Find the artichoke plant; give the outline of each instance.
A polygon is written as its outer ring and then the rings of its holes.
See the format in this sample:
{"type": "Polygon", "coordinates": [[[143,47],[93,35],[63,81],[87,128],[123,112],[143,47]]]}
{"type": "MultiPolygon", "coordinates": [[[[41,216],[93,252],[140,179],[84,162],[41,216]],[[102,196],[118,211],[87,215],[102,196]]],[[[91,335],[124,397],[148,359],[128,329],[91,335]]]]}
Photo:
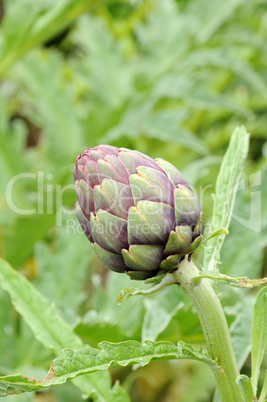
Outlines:
{"type": "Polygon", "coordinates": [[[185,255],[192,253],[201,242],[204,228],[204,221],[199,201],[182,174],[170,163],[162,159],[153,159],[137,151],[106,145],[101,145],[85,151],[77,157],[74,176],[78,201],[77,206],[78,218],[85,234],[92,244],[95,252],[99,259],[110,269],[117,272],[126,272],[134,279],[144,279],[155,276],[161,271],[165,272],[175,270],[178,264],[185,255]]]}

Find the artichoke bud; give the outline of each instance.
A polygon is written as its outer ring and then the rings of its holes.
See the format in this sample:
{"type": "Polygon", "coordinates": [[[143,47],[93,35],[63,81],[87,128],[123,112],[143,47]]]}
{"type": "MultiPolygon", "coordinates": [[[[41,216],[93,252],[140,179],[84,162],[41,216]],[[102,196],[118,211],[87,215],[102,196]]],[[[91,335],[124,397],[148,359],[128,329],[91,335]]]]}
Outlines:
{"type": "Polygon", "coordinates": [[[199,237],[195,238],[195,240],[191,243],[190,247],[186,250],[185,254],[191,254],[201,245],[203,238],[202,233],[199,237]]]}
{"type": "Polygon", "coordinates": [[[194,229],[192,236],[193,240],[203,234],[205,225],[204,216],[203,211],[202,213],[201,211],[199,220],[198,222],[194,229]]]}
{"type": "Polygon", "coordinates": [[[184,226],[180,225],[182,226],[176,226],[175,231],[171,231],[164,251],[165,255],[169,255],[182,254],[190,247],[192,239],[192,230],[190,226],[184,226]]]}
{"type": "Polygon", "coordinates": [[[204,220],[199,201],[186,180],[178,170],[168,162],[161,159],[155,160],[137,151],[105,145],[101,145],[85,151],[77,157],[74,175],[77,198],[77,215],[84,233],[92,244],[95,252],[104,265],[116,272],[126,272],[131,278],[143,280],[156,275],[161,271],[173,271],[182,258],[187,254],[191,254],[201,243],[204,229],[204,220]]]}
{"type": "Polygon", "coordinates": [[[176,254],[172,255],[171,255],[165,259],[161,262],[160,267],[163,270],[171,271],[175,269],[176,269],[177,265],[178,265],[182,258],[182,255],[176,254]]]}

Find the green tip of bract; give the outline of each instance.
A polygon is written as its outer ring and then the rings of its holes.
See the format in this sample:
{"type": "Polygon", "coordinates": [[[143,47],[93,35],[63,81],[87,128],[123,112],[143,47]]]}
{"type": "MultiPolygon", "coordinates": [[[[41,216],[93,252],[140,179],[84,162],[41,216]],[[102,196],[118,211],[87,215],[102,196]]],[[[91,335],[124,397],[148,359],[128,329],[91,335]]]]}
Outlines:
{"type": "Polygon", "coordinates": [[[77,206],[78,217],[85,234],[93,245],[96,254],[101,261],[110,269],[117,272],[125,272],[133,279],[144,280],[176,269],[178,263],[188,254],[192,254],[201,243],[204,229],[204,219],[198,199],[181,173],[170,163],[161,159],[155,160],[137,151],[105,145],[101,145],[86,151],[77,157],[74,176],[78,201],[77,206]]]}

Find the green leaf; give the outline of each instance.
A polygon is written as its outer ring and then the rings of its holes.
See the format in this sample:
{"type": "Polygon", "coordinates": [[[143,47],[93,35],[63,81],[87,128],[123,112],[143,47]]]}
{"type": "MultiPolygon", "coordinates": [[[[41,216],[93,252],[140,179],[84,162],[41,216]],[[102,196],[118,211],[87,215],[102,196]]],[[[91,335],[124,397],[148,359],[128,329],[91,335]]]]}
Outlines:
{"type": "Polygon", "coordinates": [[[251,296],[246,295],[238,302],[235,305],[224,308],[226,313],[235,315],[235,319],[230,327],[230,333],[234,350],[234,351],[239,369],[242,368],[251,350],[252,339],[251,334],[252,323],[253,315],[253,309],[255,298],[251,296]]]}
{"type": "MultiPolygon", "coordinates": [[[[46,134],[49,139],[48,145],[52,161],[58,165],[65,163],[72,163],[76,156],[84,146],[81,123],[78,118],[74,89],[70,83],[63,85],[66,68],[63,57],[54,51],[46,52],[42,49],[34,49],[15,64],[12,70],[16,82],[23,86],[27,86],[27,92],[19,95],[23,104],[34,103],[36,110],[28,110],[29,118],[39,126],[45,128],[46,134]],[[56,162],[53,157],[56,151],[57,155],[56,162]],[[72,113],[68,112],[72,109],[72,113]]],[[[69,169],[72,169],[70,164],[69,169]]]]}
{"type": "Polygon", "coordinates": [[[225,274],[237,277],[246,276],[253,278],[259,278],[264,264],[264,249],[267,244],[267,202],[263,201],[267,199],[267,171],[261,171],[249,176],[249,185],[239,191],[236,198],[234,210],[230,228],[230,235],[225,240],[224,246],[221,251],[222,270],[225,274]]]}
{"type": "Polygon", "coordinates": [[[238,8],[245,0],[227,0],[222,3],[218,0],[215,0],[212,4],[207,0],[202,0],[196,3],[190,3],[189,10],[193,13],[198,16],[194,28],[198,33],[197,38],[200,43],[204,43],[215,34],[222,25],[236,12],[238,8]]]}
{"type": "Polygon", "coordinates": [[[113,387],[110,374],[106,371],[107,372],[91,372],[90,374],[79,377],[72,380],[73,384],[77,386],[82,392],[82,396],[91,397],[94,401],[99,402],[107,401],[114,402],[130,402],[130,399],[126,391],[116,382],[113,387]]]}
{"type": "Polygon", "coordinates": [[[183,63],[181,67],[182,69],[195,67],[201,65],[202,68],[209,67],[213,66],[221,69],[225,69],[229,70],[243,78],[245,82],[252,86],[253,89],[262,94],[266,91],[266,84],[262,76],[252,67],[248,61],[242,60],[241,56],[238,60],[236,57],[237,45],[228,44],[212,49],[208,48],[200,49],[198,48],[190,54],[188,58],[183,63]]]}
{"type": "Polygon", "coordinates": [[[168,326],[170,322],[177,312],[184,307],[184,303],[183,299],[179,298],[178,285],[164,290],[157,294],[155,298],[145,298],[144,303],[146,311],[142,327],[142,340],[145,341],[146,340],[155,341],[158,337],[168,326]]]}
{"type": "MultiPolygon", "coordinates": [[[[247,155],[249,142],[249,136],[243,126],[235,130],[231,138],[228,149],[223,159],[218,177],[216,183],[216,190],[214,198],[214,206],[212,223],[211,227],[211,231],[215,230],[219,227],[229,228],[238,184],[243,170],[245,160],[247,155]]],[[[220,260],[220,251],[222,247],[224,239],[223,235],[211,239],[205,249],[205,253],[203,265],[205,269],[210,270],[214,269],[220,260]]]]}
{"type": "Polygon", "coordinates": [[[124,341],[126,342],[114,343],[103,342],[99,345],[99,349],[89,348],[85,348],[78,350],[66,350],[62,351],[62,356],[53,361],[48,376],[47,381],[53,381],[55,376],[55,382],[60,376],[60,381],[75,377],[77,375],[97,370],[106,370],[112,367],[124,367],[130,364],[139,364],[143,366],[153,360],[172,359],[190,359],[202,361],[210,366],[217,365],[206,352],[201,347],[180,342],[176,345],[170,342],[153,342],[147,341],[142,344],[136,341],[124,341]],[[77,366],[77,361],[80,363],[77,366]]]}
{"type": "Polygon", "coordinates": [[[119,367],[123,367],[134,364],[138,364],[144,366],[153,360],[172,359],[190,359],[202,361],[213,368],[217,367],[216,364],[202,348],[195,345],[191,345],[180,342],[176,345],[169,342],[161,342],[155,343],[148,341],[142,345],[135,341],[127,341],[116,344],[104,342],[100,344],[98,349],[88,347],[76,350],[66,349],[62,351],[61,356],[53,361],[47,376],[44,381],[39,381],[35,379],[24,377],[19,375],[0,377],[0,396],[17,393],[35,391],[63,383],[80,375],[91,373],[97,371],[105,371],[110,368],[119,367]]]}
{"type": "Polygon", "coordinates": [[[168,96],[175,99],[181,99],[190,107],[194,107],[195,109],[206,110],[231,110],[237,113],[245,115],[249,112],[235,102],[227,96],[215,92],[207,88],[207,86],[203,87],[202,80],[196,82],[186,76],[187,69],[183,68],[179,69],[180,74],[167,75],[163,77],[153,91],[151,95],[155,99],[168,96]]]}
{"type": "Polygon", "coordinates": [[[202,244],[207,241],[208,241],[213,238],[221,235],[228,235],[229,233],[228,229],[224,228],[220,228],[216,230],[210,235],[210,236],[202,241],[202,244]]]}
{"type": "Polygon", "coordinates": [[[17,214],[15,219],[12,225],[10,225],[9,230],[5,232],[3,236],[4,250],[4,258],[12,263],[14,267],[20,266],[29,258],[30,258],[33,252],[34,245],[37,241],[46,236],[49,229],[54,223],[54,215],[39,214],[35,214],[28,216],[17,214]]]}
{"type": "Polygon", "coordinates": [[[75,335],[70,327],[59,317],[53,304],[49,304],[45,299],[33,286],[27,279],[14,270],[4,261],[0,259],[0,278],[2,288],[10,294],[12,302],[16,310],[21,314],[32,330],[36,338],[49,349],[57,353],[65,347],[77,348],[82,346],[82,341],[75,335]]]}
{"type": "Polygon", "coordinates": [[[216,282],[235,287],[244,288],[252,288],[256,287],[261,286],[267,283],[267,278],[255,279],[250,279],[246,277],[241,277],[235,278],[222,274],[220,274],[218,270],[215,270],[211,271],[206,271],[208,272],[202,271],[199,276],[192,279],[192,282],[196,284],[203,278],[207,278],[212,280],[216,282]]]}
{"type": "Polygon", "coordinates": [[[128,299],[126,303],[119,304],[116,299],[120,289],[133,284],[136,286],[145,286],[142,282],[138,281],[133,282],[127,275],[122,275],[111,271],[108,275],[105,288],[103,285],[102,276],[96,274],[91,276],[91,283],[93,287],[93,296],[91,300],[93,310],[89,310],[82,319],[80,324],[75,328],[75,332],[79,334],[87,342],[93,346],[97,346],[100,341],[118,342],[123,340],[134,339],[139,340],[141,336],[141,329],[144,313],[143,302],[144,298],[138,297],[128,299]]]}
{"type": "Polygon", "coordinates": [[[198,159],[196,159],[191,162],[184,167],[183,168],[182,172],[184,176],[188,181],[193,188],[199,180],[207,175],[207,172],[212,171],[218,167],[221,163],[222,159],[221,157],[208,155],[198,159]]]}
{"type": "Polygon", "coordinates": [[[3,373],[7,372],[11,362],[15,361],[16,355],[16,331],[15,333],[16,325],[16,318],[13,313],[7,293],[0,288],[0,324],[1,328],[0,335],[0,357],[1,355],[0,364],[0,372],[3,373]]]}
{"type": "MultiPolygon", "coordinates": [[[[35,397],[37,396],[33,393],[23,393],[25,394],[14,395],[10,395],[5,398],[5,402],[35,402],[35,397]]],[[[78,393],[79,395],[79,390],[78,393]]]]}
{"type": "Polygon", "coordinates": [[[7,14],[4,19],[1,28],[0,55],[0,75],[8,69],[15,61],[21,57],[32,48],[44,42],[58,33],[69,25],[82,13],[94,6],[100,3],[100,1],[94,0],[60,0],[56,3],[44,2],[38,6],[33,0],[24,0],[23,2],[16,0],[7,8],[7,14]]]}
{"type": "Polygon", "coordinates": [[[266,369],[265,374],[264,381],[262,389],[259,400],[259,402],[264,402],[267,394],[267,371],[266,369]]]}
{"type": "Polygon", "coordinates": [[[116,109],[122,105],[128,97],[132,97],[133,85],[132,81],[134,69],[131,60],[125,57],[123,46],[114,36],[110,31],[110,27],[100,18],[91,17],[87,14],[80,17],[77,29],[74,33],[75,43],[83,49],[85,56],[82,60],[83,65],[82,69],[79,60],[77,73],[83,78],[98,101],[95,105],[96,108],[104,106],[106,111],[116,113],[116,109]],[[88,38],[92,39],[89,42],[88,38]]]}
{"type": "Polygon", "coordinates": [[[119,293],[117,297],[117,301],[120,303],[123,299],[127,299],[132,296],[141,295],[148,295],[156,292],[166,287],[176,283],[175,279],[174,279],[173,275],[169,274],[165,274],[165,275],[160,276],[160,282],[156,281],[156,285],[148,289],[136,288],[133,287],[129,288],[122,289],[119,293]]]}
{"type": "Polygon", "coordinates": [[[254,398],[251,382],[250,378],[245,375],[240,375],[236,380],[236,381],[241,388],[242,390],[245,402],[253,402],[254,398]]]}
{"type": "Polygon", "coordinates": [[[190,130],[181,124],[181,120],[184,116],[182,112],[164,111],[165,110],[154,112],[151,109],[150,100],[144,104],[130,105],[129,109],[124,114],[119,124],[109,130],[103,140],[106,142],[111,142],[127,134],[128,137],[133,138],[142,136],[157,139],[186,147],[200,154],[204,155],[208,154],[208,149],[204,142],[193,134],[190,130]]]}
{"type": "MultiPolygon", "coordinates": [[[[47,302],[43,296],[39,293],[27,279],[10,267],[8,263],[0,259],[0,281],[1,285],[9,294],[15,308],[23,317],[30,327],[34,334],[36,339],[40,341],[44,346],[58,354],[61,349],[68,347],[75,348],[79,348],[83,346],[81,339],[74,333],[72,329],[57,313],[55,306],[47,302]]],[[[95,395],[97,400],[101,400],[103,392],[110,398],[112,398],[113,389],[110,389],[111,385],[110,378],[106,372],[104,379],[105,387],[103,384],[103,375],[96,374],[76,380],[76,384],[87,396],[95,395]]],[[[15,393],[13,385],[13,381],[17,382],[17,378],[19,383],[17,388],[18,392],[24,392],[24,389],[29,390],[35,390],[30,388],[36,381],[18,377],[11,377],[8,381],[0,384],[0,389],[3,388],[2,392],[6,395],[9,393],[15,393]],[[24,388],[24,381],[26,384],[26,388],[24,388]]],[[[124,391],[121,391],[124,396],[124,391]]]]}
{"type": "Polygon", "coordinates": [[[36,260],[38,274],[34,282],[35,287],[51,301],[56,303],[57,306],[65,319],[72,324],[76,319],[77,310],[81,303],[85,300],[86,296],[84,289],[84,283],[88,274],[90,263],[92,259],[93,255],[92,249],[88,242],[87,238],[81,233],[75,233],[63,226],[57,230],[53,250],[43,242],[40,242],[35,245],[34,255],[36,260]]]}
{"type": "Polygon", "coordinates": [[[258,294],[254,308],[254,312],[252,332],[252,350],[251,354],[252,368],[252,385],[254,393],[256,396],[257,389],[257,385],[262,361],[267,344],[267,287],[264,287],[258,294]]]}

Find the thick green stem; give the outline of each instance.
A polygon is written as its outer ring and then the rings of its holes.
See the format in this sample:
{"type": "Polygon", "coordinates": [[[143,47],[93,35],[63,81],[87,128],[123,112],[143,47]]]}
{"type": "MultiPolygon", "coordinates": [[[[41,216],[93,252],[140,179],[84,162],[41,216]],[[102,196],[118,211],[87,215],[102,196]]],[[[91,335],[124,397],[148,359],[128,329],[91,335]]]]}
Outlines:
{"type": "Polygon", "coordinates": [[[242,402],[244,399],[242,392],[236,382],[239,372],[236,361],[225,316],[219,299],[213,288],[209,279],[201,279],[198,284],[193,285],[192,278],[199,276],[199,271],[193,263],[186,258],[178,265],[178,269],[173,274],[178,283],[182,286],[189,296],[198,314],[206,341],[208,351],[212,358],[217,361],[219,368],[213,371],[220,391],[222,402],[242,402]]]}

